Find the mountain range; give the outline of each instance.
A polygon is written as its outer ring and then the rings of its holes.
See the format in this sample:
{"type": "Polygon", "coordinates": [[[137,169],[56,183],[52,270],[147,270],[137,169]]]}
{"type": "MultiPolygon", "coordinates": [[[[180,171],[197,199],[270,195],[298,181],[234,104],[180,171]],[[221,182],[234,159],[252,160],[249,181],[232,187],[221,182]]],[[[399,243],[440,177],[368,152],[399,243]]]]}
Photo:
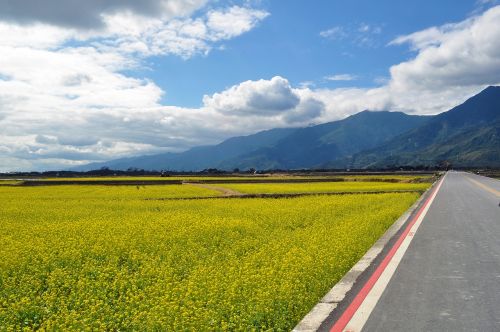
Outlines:
{"type": "Polygon", "coordinates": [[[491,86],[467,100],[462,104],[446,112],[432,116],[409,115],[401,112],[377,111],[364,111],[341,120],[303,128],[286,128],[266,130],[252,135],[231,138],[217,145],[196,147],[182,153],[168,153],[119,159],[101,163],[94,163],[78,167],[74,170],[86,171],[103,167],[119,170],[134,168],[150,170],[198,171],[209,168],[228,170],[236,168],[243,170],[252,168],[261,170],[270,169],[352,168],[379,168],[399,166],[433,166],[445,162],[458,166],[500,167],[500,87],[491,86]]]}

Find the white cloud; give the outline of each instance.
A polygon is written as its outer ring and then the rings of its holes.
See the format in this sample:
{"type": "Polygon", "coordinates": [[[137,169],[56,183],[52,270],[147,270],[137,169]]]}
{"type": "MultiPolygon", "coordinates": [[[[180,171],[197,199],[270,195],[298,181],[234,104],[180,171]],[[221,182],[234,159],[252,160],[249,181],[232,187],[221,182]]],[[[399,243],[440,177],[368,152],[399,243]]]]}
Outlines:
{"type": "Polygon", "coordinates": [[[357,29],[358,32],[366,34],[368,33],[375,34],[380,34],[382,31],[382,27],[377,25],[372,25],[365,23],[360,23],[357,29]]]}
{"type": "Polygon", "coordinates": [[[417,51],[424,48],[431,46],[436,46],[441,43],[442,31],[437,27],[431,27],[431,28],[416,32],[412,34],[408,35],[399,36],[390,42],[389,46],[406,44],[406,43],[410,44],[412,50],[417,51]]]}
{"type": "MultiPolygon", "coordinates": [[[[145,17],[135,12],[101,13],[100,17],[104,25],[102,29],[95,30],[82,30],[74,28],[63,28],[45,23],[34,23],[27,25],[20,25],[0,21],[0,46],[9,47],[24,47],[40,49],[57,49],[72,41],[80,43],[92,43],[92,47],[102,52],[122,53],[127,55],[134,54],[144,56],[172,54],[188,58],[198,54],[207,54],[215,46],[219,47],[218,43],[236,37],[249,31],[254,28],[270,14],[265,11],[245,7],[233,6],[226,8],[212,9],[204,14],[193,17],[176,17],[168,20],[163,17],[145,17]]],[[[179,8],[175,11],[181,13],[186,11],[181,9],[185,2],[183,1],[162,1],[169,4],[169,12],[174,10],[174,2],[179,2],[179,8]]],[[[201,4],[206,1],[197,1],[201,4]]]]}
{"type": "Polygon", "coordinates": [[[287,80],[281,77],[275,77],[270,80],[246,81],[230,88],[220,93],[217,93],[212,96],[205,96],[203,99],[204,106],[210,108],[222,113],[246,116],[251,115],[260,115],[269,116],[276,115],[294,108],[300,103],[300,97],[292,88],[287,80]]]}
{"type": "Polygon", "coordinates": [[[316,85],[317,84],[313,81],[304,81],[299,83],[299,88],[304,89],[308,88],[310,89],[315,87],[316,85]]]}
{"type": "Polygon", "coordinates": [[[148,107],[155,106],[163,93],[155,84],[147,80],[137,79],[125,76],[117,71],[130,67],[130,60],[118,54],[102,53],[93,48],[67,48],[56,51],[34,49],[23,47],[0,47],[0,72],[10,78],[0,81],[0,95],[9,98],[17,98],[15,108],[25,110],[37,114],[64,110],[69,113],[74,108],[133,107],[148,107]]]}
{"type": "Polygon", "coordinates": [[[0,46],[5,47],[28,47],[34,49],[43,49],[54,48],[60,45],[68,39],[68,38],[75,33],[71,30],[60,29],[60,28],[42,24],[36,24],[28,26],[23,26],[5,23],[0,21],[0,46]]]}
{"type": "MultiPolygon", "coordinates": [[[[199,54],[207,54],[214,47],[221,48],[221,43],[251,30],[269,14],[264,11],[245,7],[211,8],[192,17],[184,16],[202,7],[206,0],[179,1],[175,0],[155,1],[163,6],[159,13],[133,10],[136,2],[109,2],[106,6],[116,5],[117,10],[100,10],[101,3],[95,8],[87,8],[91,2],[82,3],[74,8],[56,0],[45,5],[50,6],[59,3],[64,10],[75,10],[80,5],[83,15],[94,15],[98,9],[100,23],[93,27],[78,23],[62,28],[66,23],[61,17],[31,17],[17,13],[15,7],[6,21],[6,13],[0,14],[0,116],[0,171],[69,165],[86,161],[124,156],[129,154],[181,150],[193,145],[216,140],[226,133],[224,126],[213,124],[221,118],[211,110],[191,110],[161,106],[159,102],[164,92],[151,80],[127,76],[124,71],[141,67],[143,59],[148,56],[172,54],[186,59],[199,54]],[[213,122],[204,122],[213,118],[213,122]]],[[[14,6],[24,5],[22,0],[14,6]]]]}
{"type": "Polygon", "coordinates": [[[356,75],[348,74],[338,74],[334,75],[326,76],[323,78],[329,81],[350,81],[357,80],[358,77],[356,75]]]}
{"type": "Polygon", "coordinates": [[[270,14],[261,10],[235,6],[223,9],[211,10],[203,16],[195,18],[184,18],[165,21],[158,19],[147,19],[133,15],[118,15],[106,17],[106,21],[109,28],[107,34],[102,37],[98,44],[103,50],[111,47],[125,53],[135,53],[146,56],[171,54],[180,56],[186,59],[198,54],[207,54],[216,45],[220,42],[236,37],[249,31],[270,14]]]}
{"type": "Polygon", "coordinates": [[[320,32],[319,34],[321,37],[333,40],[339,40],[343,39],[348,36],[347,35],[347,34],[342,27],[338,26],[336,26],[320,32]]]}
{"type": "Polygon", "coordinates": [[[269,15],[267,12],[234,6],[224,11],[210,11],[207,16],[206,25],[211,32],[209,38],[212,40],[222,40],[232,38],[242,34],[252,29],[258,23],[269,15]]]}
{"type": "Polygon", "coordinates": [[[357,25],[344,26],[336,26],[322,31],[318,34],[324,38],[333,41],[339,41],[348,39],[350,43],[359,47],[374,47],[378,45],[376,37],[382,32],[382,26],[378,25],[372,25],[364,23],[361,23],[357,25]]]}
{"type": "Polygon", "coordinates": [[[395,42],[408,42],[418,53],[414,59],[392,67],[390,87],[394,92],[411,91],[424,92],[431,95],[435,92],[447,91],[448,93],[467,94],[477,90],[486,85],[494,85],[500,83],[500,6],[491,9],[481,15],[456,24],[449,24],[442,27],[431,28],[408,36],[398,38],[395,42]]]}
{"type": "Polygon", "coordinates": [[[326,108],[322,115],[315,121],[326,122],[341,119],[367,109],[375,111],[386,110],[400,110],[394,103],[390,94],[385,87],[373,89],[353,88],[323,89],[313,91],[313,96],[325,104],[326,108]]]}
{"type": "Polygon", "coordinates": [[[312,121],[314,122],[322,115],[325,110],[326,106],[322,101],[315,97],[308,97],[302,99],[300,104],[293,110],[284,114],[284,119],[287,123],[294,124],[301,124],[303,125],[312,121]]]}

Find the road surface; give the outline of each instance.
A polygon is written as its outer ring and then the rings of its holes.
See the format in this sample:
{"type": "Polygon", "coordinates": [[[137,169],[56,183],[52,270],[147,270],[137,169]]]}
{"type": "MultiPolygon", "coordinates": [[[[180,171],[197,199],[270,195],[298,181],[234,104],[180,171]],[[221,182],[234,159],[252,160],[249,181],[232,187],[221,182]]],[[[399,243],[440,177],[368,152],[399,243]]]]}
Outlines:
{"type": "Polygon", "coordinates": [[[354,314],[344,330],[355,331],[500,331],[500,181],[463,172],[448,172],[422,219],[417,231],[413,233],[411,241],[400,257],[393,273],[388,277],[382,274],[377,282],[385,285],[376,285],[372,289],[379,288],[379,294],[369,294],[354,314]]]}

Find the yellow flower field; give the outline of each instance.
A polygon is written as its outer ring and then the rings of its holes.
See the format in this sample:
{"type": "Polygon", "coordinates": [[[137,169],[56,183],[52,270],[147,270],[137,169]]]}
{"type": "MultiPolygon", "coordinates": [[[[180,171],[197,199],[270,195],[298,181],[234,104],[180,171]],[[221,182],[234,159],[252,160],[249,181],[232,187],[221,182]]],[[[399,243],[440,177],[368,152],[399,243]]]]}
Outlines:
{"type": "Polygon", "coordinates": [[[41,201],[48,203],[54,200],[65,205],[72,201],[76,201],[82,204],[88,204],[94,201],[101,201],[104,203],[109,203],[109,201],[121,200],[125,201],[161,198],[178,198],[201,197],[211,197],[220,195],[217,191],[186,185],[151,185],[143,186],[139,185],[121,186],[93,185],[62,185],[58,186],[13,187],[0,187],[0,197],[3,203],[4,200],[15,200],[19,199],[26,200],[41,201]]]}
{"type": "Polygon", "coordinates": [[[30,330],[42,328],[49,330],[150,330],[165,331],[210,330],[271,330],[282,331],[291,329],[418,197],[418,193],[329,196],[315,196],[275,199],[261,199],[148,200],[144,198],[204,196],[214,195],[213,191],[187,186],[116,187],[96,186],[63,186],[59,187],[0,187],[0,330],[30,330]]]}
{"type": "Polygon", "coordinates": [[[356,192],[401,191],[425,191],[432,183],[402,183],[380,182],[371,182],[349,181],[347,182],[328,182],[306,183],[278,183],[266,184],[254,183],[250,184],[246,183],[242,184],[221,184],[220,186],[243,193],[251,194],[268,193],[272,194],[277,193],[308,193],[321,192],[325,193],[332,192],[356,192]]]}
{"type": "Polygon", "coordinates": [[[16,185],[20,183],[22,181],[12,180],[0,180],[0,186],[3,185],[16,185]]]}

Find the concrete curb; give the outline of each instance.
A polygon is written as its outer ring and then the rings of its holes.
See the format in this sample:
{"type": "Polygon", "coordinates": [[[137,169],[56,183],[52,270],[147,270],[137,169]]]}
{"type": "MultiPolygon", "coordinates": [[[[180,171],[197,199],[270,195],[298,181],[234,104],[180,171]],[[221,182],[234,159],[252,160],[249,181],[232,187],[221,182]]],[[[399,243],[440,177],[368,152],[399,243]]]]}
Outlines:
{"type": "Polygon", "coordinates": [[[438,178],[420,197],[403,215],[398,218],[382,236],[366,253],[344,276],[312,309],[296,326],[292,332],[308,332],[317,331],[325,320],[326,320],[339,304],[345,298],[347,293],[351,290],[361,274],[369,267],[382,251],[387,244],[409,219],[415,210],[420,206],[424,199],[433,188],[439,180],[438,178]]]}

